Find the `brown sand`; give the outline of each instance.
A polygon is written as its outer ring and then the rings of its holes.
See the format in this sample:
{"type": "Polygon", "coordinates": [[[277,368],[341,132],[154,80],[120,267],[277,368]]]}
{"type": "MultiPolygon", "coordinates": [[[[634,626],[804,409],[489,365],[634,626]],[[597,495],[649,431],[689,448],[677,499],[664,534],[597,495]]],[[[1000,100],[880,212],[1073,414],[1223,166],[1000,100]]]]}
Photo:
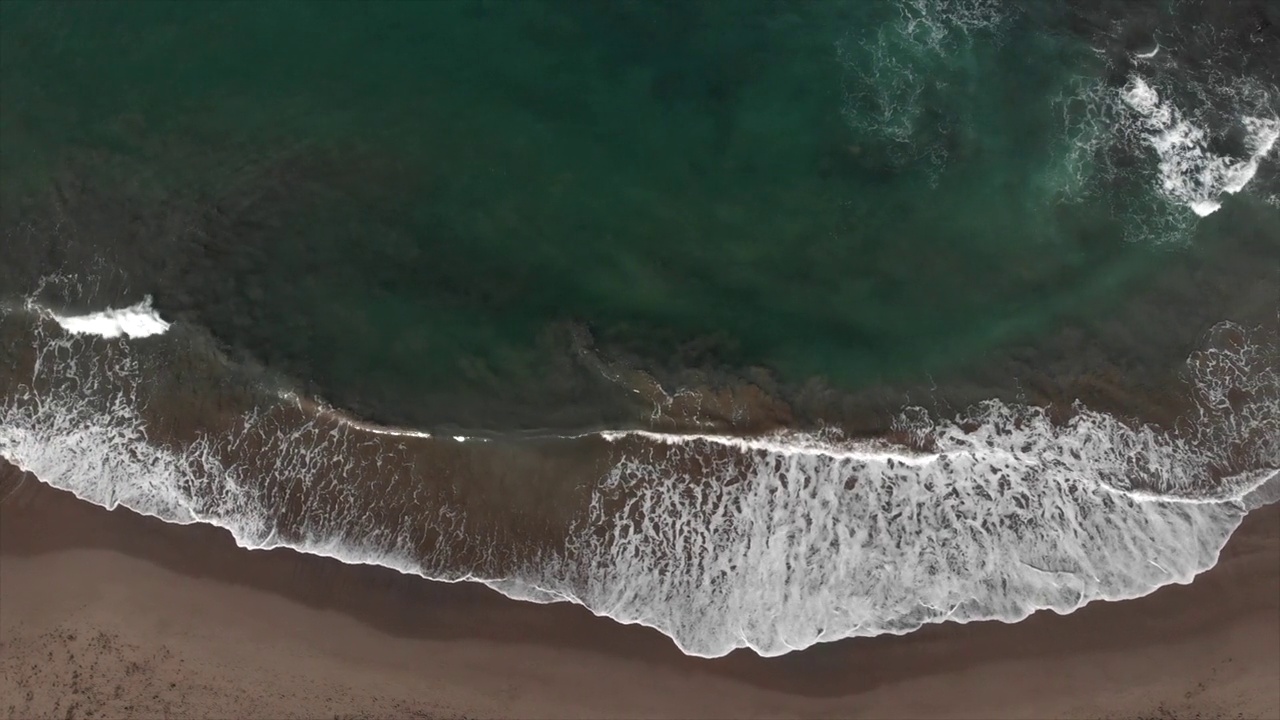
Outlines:
{"type": "Polygon", "coordinates": [[[656,631],[618,625],[575,606],[518,604],[479,586],[434,583],[375,567],[355,567],[287,551],[247,552],[216,528],[171,526],[122,510],[106,512],[0,465],[0,713],[7,717],[574,717],[1012,717],[1280,718],[1280,505],[1255,511],[1231,540],[1219,565],[1188,586],[1169,587],[1136,601],[1094,604],[1067,617],[1042,613],[1018,624],[938,625],[907,636],[841,641],[769,661],[743,652],[712,661],[684,657],[656,631]]]}

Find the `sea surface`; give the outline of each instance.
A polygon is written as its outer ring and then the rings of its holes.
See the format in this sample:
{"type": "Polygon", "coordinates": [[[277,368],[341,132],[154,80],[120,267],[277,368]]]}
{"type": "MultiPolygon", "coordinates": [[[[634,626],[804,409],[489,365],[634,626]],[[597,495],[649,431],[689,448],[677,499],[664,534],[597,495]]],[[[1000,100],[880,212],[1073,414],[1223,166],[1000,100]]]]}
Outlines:
{"type": "Polygon", "coordinates": [[[426,3],[0,3],[0,456],[89,502],[228,529],[245,548],[284,546],[446,581],[475,581],[529,602],[576,601],[598,614],[655,627],[691,655],[782,654],[842,638],[909,632],[929,623],[1004,620],[1140,596],[1208,569],[1247,511],[1280,495],[1280,5],[1266,0],[865,0],[694,2],[442,1],[426,3]]]}

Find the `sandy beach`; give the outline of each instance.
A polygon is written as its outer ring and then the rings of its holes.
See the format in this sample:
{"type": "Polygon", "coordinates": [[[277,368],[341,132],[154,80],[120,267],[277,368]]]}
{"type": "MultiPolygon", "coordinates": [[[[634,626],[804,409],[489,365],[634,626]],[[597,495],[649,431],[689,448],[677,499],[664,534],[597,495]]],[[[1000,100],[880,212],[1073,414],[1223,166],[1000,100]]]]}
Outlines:
{"type": "Polygon", "coordinates": [[[578,606],[517,603],[479,586],[438,584],[377,567],[357,567],[289,551],[246,551],[216,528],[168,525],[130,512],[93,507],[7,467],[0,488],[0,704],[4,717],[343,717],[670,717],[1007,717],[1280,718],[1280,505],[1253,512],[1227,545],[1220,563],[1189,586],[1170,586],[1135,601],[1093,604],[1067,617],[1044,612],[1018,624],[936,625],[908,636],[847,640],[768,660],[743,652],[712,661],[686,657],[657,632],[597,618],[578,606]]]}

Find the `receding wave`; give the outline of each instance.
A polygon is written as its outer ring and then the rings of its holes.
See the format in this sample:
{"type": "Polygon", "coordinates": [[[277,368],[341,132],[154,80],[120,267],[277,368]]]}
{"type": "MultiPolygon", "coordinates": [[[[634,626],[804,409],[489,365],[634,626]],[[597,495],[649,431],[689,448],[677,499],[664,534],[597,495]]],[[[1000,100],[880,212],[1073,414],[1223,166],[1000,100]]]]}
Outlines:
{"type": "Polygon", "coordinates": [[[1137,597],[1168,583],[1185,583],[1210,566],[1280,461],[1280,374],[1275,338],[1224,323],[1187,362],[1188,411],[1174,428],[1138,425],[1079,406],[1058,422],[1044,409],[990,401],[959,418],[939,418],[912,407],[901,412],[893,445],[789,434],[749,439],[633,432],[603,433],[569,438],[470,443],[360,425],[314,404],[291,402],[211,415],[185,431],[171,429],[183,403],[158,395],[146,358],[175,334],[137,340],[68,334],[47,314],[26,311],[4,318],[24,323],[31,351],[17,363],[24,374],[0,404],[0,454],[45,482],[105,507],[123,506],[172,522],[220,525],[247,548],[285,546],[350,562],[379,564],[436,580],[477,580],[519,600],[578,602],[600,615],[657,628],[691,655],[720,656],[740,647],[773,656],[839,638],[908,632],[930,622],[1021,619],[1039,609],[1070,612],[1090,601],[1137,597]]]}

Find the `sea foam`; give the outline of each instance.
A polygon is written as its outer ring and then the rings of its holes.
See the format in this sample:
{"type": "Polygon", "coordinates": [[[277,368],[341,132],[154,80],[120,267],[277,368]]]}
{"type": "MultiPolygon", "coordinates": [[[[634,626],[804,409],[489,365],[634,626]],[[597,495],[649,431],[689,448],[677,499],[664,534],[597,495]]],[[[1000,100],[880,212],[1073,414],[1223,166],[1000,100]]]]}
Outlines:
{"type": "Polygon", "coordinates": [[[58,332],[46,321],[37,334],[36,376],[5,398],[0,410],[0,454],[44,481],[104,507],[124,506],[174,523],[203,522],[228,529],[244,548],[288,547],[353,563],[378,564],[440,581],[481,581],[511,597],[535,602],[572,601],[621,622],[654,626],[691,655],[720,656],[740,647],[771,656],[846,637],[908,632],[930,622],[1020,619],[1037,610],[1071,611],[1090,601],[1137,597],[1168,583],[1186,583],[1213,563],[1280,459],[1280,389],[1273,346],[1253,341],[1233,325],[1220,326],[1187,365],[1191,410],[1181,431],[1134,425],[1080,406],[1067,423],[1054,423],[1043,409],[988,401],[961,418],[936,418],[918,409],[903,411],[898,428],[932,453],[782,436],[746,439],[630,432],[605,434],[610,461],[574,518],[567,545],[532,554],[515,566],[501,566],[451,548],[491,546],[494,539],[475,534],[463,508],[423,496],[390,508],[381,489],[361,494],[359,487],[408,472],[408,462],[384,443],[453,441],[390,436],[318,413],[287,427],[260,411],[179,447],[150,439],[138,390],[141,369],[129,344],[58,332]],[[279,514],[290,502],[302,508],[296,524],[282,533],[279,514]],[[445,539],[423,553],[425,532],[445,539]]]}
{"type": "Polygon", "coordinates": [[[169,328],[171,324],[163,320],[153,308],[151,297],[147,296],[140,303],[121,309],[108,309],[79,316],[68,316],[50,312],[49,314],[63,329],[72,334],[91,335],[108,339],[122,337],[138,338],[164,334],[169,328]]]}
{"type": "Polygon", "coordinates": [[[773,656],[825,640],[911,631],[931,622],[989,620],[1016,621],[1041,608],[1067,613],[1092,600],[1135,598],[1168,583],[1185,583],[1215,562],[1219,550],[1245,512],[1238,500],[1262,480],[1245,474],[1216,485],[1209,483],[1207,460],[1186,444],[1150,428],[1134,429],[1106,415],[1082,411],[1066,426],[1055,426],[1041,410],[991,402],[970,418],[983,424],[969,433],[949,421],[930,430],[943,449],[933,462],[919,465],[866,461],[823,454],[725,453],[703,441],[688,443],[679,454],[640,452],[619,461],[600,489],[591,527],[612,527],[607,538],[592,537],[579,555],[594,561],[573,598],[616,619],[653,625],[672,636],[690,654],[718,655],[740,646],[773,656]],[[692,484],[687,467],[700,467],[714,480],[692,484]]]}
{"type": "Polygon", "coordinates": [[[1235,158],[1214,153],[1208,147],[1208,132],[1190,121],[1171,103],[1165,100],[1141,77],[1133,75],[1121,93],[1124,102],[1138,115],[1145,130],[1145,140],[1155,151],[1159,160],[1160,189],[1167,198],[1191,209],[1197,215],[1203,217],[1219,210],[1223,196],[1240,192],[1257,173],[1260,162],[1270,154],[1280,136],[1280,119],[1274,118],[1244,116],[1239,120],[1245,132],[1245,158],[1235,158]]]}

